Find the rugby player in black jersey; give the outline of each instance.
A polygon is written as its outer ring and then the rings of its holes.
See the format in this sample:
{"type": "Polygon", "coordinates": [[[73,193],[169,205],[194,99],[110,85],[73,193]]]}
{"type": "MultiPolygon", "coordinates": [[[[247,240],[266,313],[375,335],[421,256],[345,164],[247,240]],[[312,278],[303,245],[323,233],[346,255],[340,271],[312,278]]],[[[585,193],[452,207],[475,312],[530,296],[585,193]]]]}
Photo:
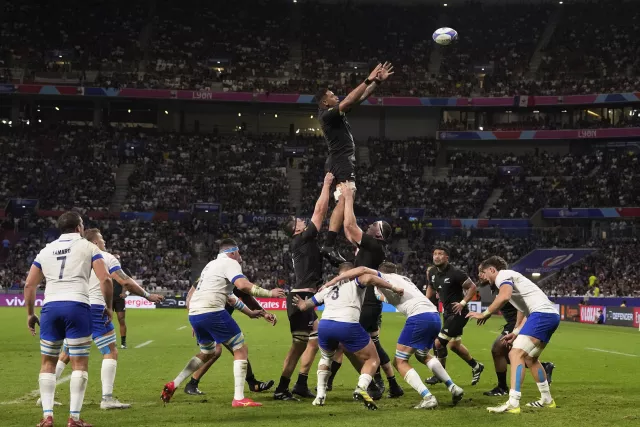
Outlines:
{"type": "MultiPolygon", "coordinates": [[[[472,385],[478,384],[485,365],[476,361],[470,354],[468,350],[462,343],[463,330],[468,322],[467,315],[469,311],[467,304],[475,296],[477,287],[467,274],[449,263],[449,248],[437,245],[434,249],[433,256],[434,267],[429,270],[427,297],[431,299],[436,292],[443,306],[443,323],[441,332],[435,341],[434,353],[445,367],[449,348],[467,363],[472,369],[472,385]]],[[[424,382],[431,385],[441,381],[433,375],[424,382]]]]}
{"type": "Polygon", "coordinates": [[[292,301],[295,296],[303,300],[311,298],[323,283],[323,258],[317,240],[328,210],[331,186],[334,178],[331,173],[327,173],[324,179],[322,190],[309,223],[305,223],[302,219],[293,217],[283,225],[284,232],[291,238],[289,248],[292,258],[295,277],[295,284],[287,297],[287,310],[292,338],[292,344],[284,361],[282,374],[274,395],[274,400],[299,400],[293,394],[303,397],[316,397],[308,388],[307,380],[309,371],[318,350],[318,318],[314,310],[300,311],[292,301]],[[297,382],[290,393],[289,389],[290,378],[297,364],[302,357],[301,364],[297,382]]]}
{"type": "MultiPolygon", "coordinates": [[[[365,81],[359,85],[341,101],[328,87],[321,88],[316,95],[315,99],[318,105],[318,120],[329,149],[329,154],[325,166],[326,171],[334,175],[336,185],[346,183],[355,191],[355,143],[346,114],[355,106],[365,101],[379,85],[393,74],[393,66],[389,63],[378,64],[365,81]]],[[[343,225],[344,217],[344,198],[340,198],[340,190],[337,188],[334,194],[337,203],[331,215],[328,234],[324,245],[321,250],[333,265],[337,266],[346,261],[335,248],[335,244],[338,233],[343,225]]]]}

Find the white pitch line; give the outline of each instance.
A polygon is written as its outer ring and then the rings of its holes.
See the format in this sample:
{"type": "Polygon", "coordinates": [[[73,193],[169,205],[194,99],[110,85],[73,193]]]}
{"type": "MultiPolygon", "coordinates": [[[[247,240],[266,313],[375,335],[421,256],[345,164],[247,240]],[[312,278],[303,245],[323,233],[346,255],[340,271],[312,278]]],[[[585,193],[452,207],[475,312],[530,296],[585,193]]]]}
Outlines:
{"type": "Polygon", "coordinates": [[[619,352],[601,349],[595,348],[584,348],[587,350],[595,351],[600,352],[613,354],[626,356],[633,357],[640,357],[640,356],[633,354],[619,352]]]}
{"type": "Polygon", "coordinates": [[[182,330],[188,327],[186,326],[182,326],[176,329],[178,330],[182,330]]]}
{"type": "Polygon", "coordinates": [[[143,347],[153,342],[153,340],[149,340],[149,341],[144,342],[134,347],[137,348],[135,349],[143,347]]]}
{"type": "MultiPolygon", "coordinates": [[[[40,390],[36,389],[19,398],[10,401],[0,402],[0,405],[4,405],[19,404],[23,403],[26,401],[38,398],[40,394],[40,390]]],[[[56,385],[58,386],[62,384],[66,383],[70,381],[71,375],[67,375],[58,379],[56,385]]]]}

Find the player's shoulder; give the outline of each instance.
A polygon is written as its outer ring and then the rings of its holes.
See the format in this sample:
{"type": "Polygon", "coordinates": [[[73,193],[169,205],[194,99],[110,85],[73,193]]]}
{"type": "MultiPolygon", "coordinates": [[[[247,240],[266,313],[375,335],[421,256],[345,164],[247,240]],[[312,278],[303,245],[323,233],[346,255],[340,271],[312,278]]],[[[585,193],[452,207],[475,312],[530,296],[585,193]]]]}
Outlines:
{"type": "Polygon", "coordinates": [[[514,285],[514,280],[520,278],[521,275],[515,271],[506,269],[507,270],[500,270],[497,275],[495,281],[496,285],[509,284],[514,285]]]}

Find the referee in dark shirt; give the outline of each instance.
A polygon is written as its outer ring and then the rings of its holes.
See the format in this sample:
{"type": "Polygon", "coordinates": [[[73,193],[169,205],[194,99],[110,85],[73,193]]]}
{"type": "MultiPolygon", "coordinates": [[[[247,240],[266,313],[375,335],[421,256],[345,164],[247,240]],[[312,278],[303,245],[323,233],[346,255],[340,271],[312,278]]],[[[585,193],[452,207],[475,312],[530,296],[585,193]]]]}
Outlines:
{"type": "MultiPolygon", "coordinates": [[[[469,320],[466,316],[469,312],[467,305],[475,296],[477,289],[475,284],[466,273],[450,264],[449,259],[450,249],[444,246],[436,246],[433,252],[433,261],[435,268],[429,269],[427,296],[430,300],[436,292],[443,307],[443,325],[440,333],[435,341],[434,351],[444,368],[449,348],[467,363],[472,369],[472,385],[478,384],[484,365],[475,360],[461,341],[464,328],[469,320]]],[[[433,376],[426,380],[427,384],[436,384],[441,381],[433,376]]]]}
{"type": "Polygon", "coordinates": [[[315,310],[300,311],[293,302],[293,297],[297,295],[301,299],[311,299],[323,282],[323,258],[318,245],[317,239],[328,210],[330,191],[334,178],[331,173],[327,173],[324,180],[322,190],[314,210],[311,220],[308,224],[299,218],[291,218],[283,227],[284,231],[291,239],[289,249],[291,253],[295,277],[295,285],[287,297],[287,310],[292,338],[292,344],[286,356],[280,381],[274,393],[274,400],[297,401],[293,394],[311,398],[316,396],[309,390],[307,381],[309,372],[318,350],[318,319],[315,310]],[[297,382],[290,393],[289,389],[290,379],[298,362],[302,358],[297,382]]]}
{"type": "MultiPolygon", "coordinates": [[[[357,247],[355,263],[356,267],[362,266],[377,269],[383,263],[386,257],[385,245],[391,234],[391,227],[386,221],[377,221],[370,225],[365,233],[358,227],[354,211],[354,197],[353,190],[344,184],[341,189],[345,201],[344,228],[346,238],[357,247]]],[[[367,287],[360,317],[360,323],[370,335],[380,358],[380,366],[386,374],[389,384],[389,397],[400,397],[405,393],[395,379],[394,372],[389,357],[381,345],[379,338],[379,331],[382,319],[382,302],[377,299],[373,287],[367,287]]],[[[378,370],[375,377],[375,382],[379,389],[377,396],[381,397],[384,390],[384,383],[378,370]]]]}
{"type": "MultiPolygon", "coordinates": [[[[372,71],[367,79],[352,91],[340,102],[339,98],[327,88],[320,89],[315,98],[318,105],[318,120],[328,146],[329,154],[325,166],[326,171],[332,173],[335,178],[335,184],[348,183],[355,191],[355,143],[346,114],[355,106],[363,102],[372,94],[376,87],[393,74],[391,63],[385,63],[384,65],[380,64],[372,71]]],[[[338,189],[334,194],[337,204],[332,213],[327,237],[322,252],[335,267],[346,261],[335,248],[336,239],[344,220],[344,199],[340,197],[340,193],[338,189]]]]}

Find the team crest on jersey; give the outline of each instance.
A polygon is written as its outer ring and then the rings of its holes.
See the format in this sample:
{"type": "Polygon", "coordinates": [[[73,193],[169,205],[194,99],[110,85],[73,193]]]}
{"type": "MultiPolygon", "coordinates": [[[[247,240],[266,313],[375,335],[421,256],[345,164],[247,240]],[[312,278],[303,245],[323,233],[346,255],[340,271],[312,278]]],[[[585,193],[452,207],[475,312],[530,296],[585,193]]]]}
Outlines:
{"type": "Polygon", "coordinates": [[[431,280],[433,283],[435,280],[436,276],[434,275],[432,275],[431,280]]]}

